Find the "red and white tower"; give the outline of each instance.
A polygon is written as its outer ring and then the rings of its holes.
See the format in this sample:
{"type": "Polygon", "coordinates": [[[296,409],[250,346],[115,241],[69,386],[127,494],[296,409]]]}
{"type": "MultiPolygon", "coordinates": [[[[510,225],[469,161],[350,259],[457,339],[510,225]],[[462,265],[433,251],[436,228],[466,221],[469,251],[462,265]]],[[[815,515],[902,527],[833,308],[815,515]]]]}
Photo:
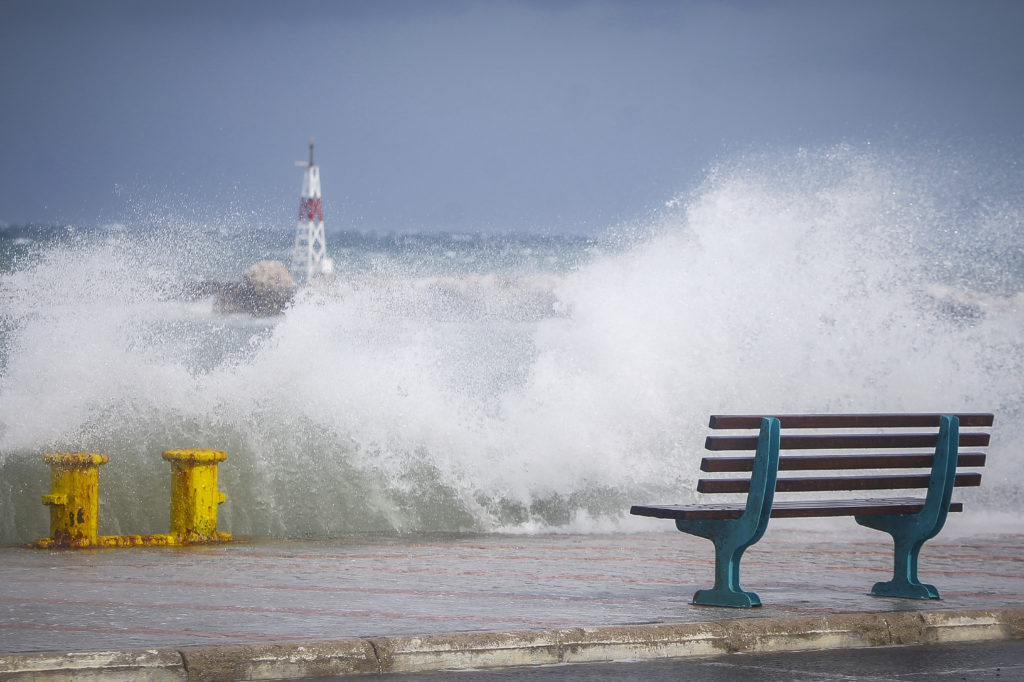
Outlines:
{"type": "Polygon", "coordinates": [[[309,163],[300,161],[294,165],[306,168],[303,180],[300,207],[296,231],[293,259],[293,269],[297,275],[304,273],[306,283],[324,274],[330,274],[333,269],[333,262],[325,256],[326,251],[319,167],[314,162],[314,148],[315,140],[311,138],[309,144],[309,163]]]}

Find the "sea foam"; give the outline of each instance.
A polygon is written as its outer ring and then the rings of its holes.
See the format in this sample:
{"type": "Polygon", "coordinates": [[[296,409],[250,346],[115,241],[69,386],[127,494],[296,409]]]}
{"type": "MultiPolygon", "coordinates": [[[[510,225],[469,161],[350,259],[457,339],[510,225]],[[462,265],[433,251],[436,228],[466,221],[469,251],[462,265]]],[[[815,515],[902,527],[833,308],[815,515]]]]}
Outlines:
{"type": "Polygon", "coordinates": [[[46,243],[34,258],[2,275],[3,360],[0,371],[0,542],[21,542],[46,534],[44,451],[95,450],[112,458],[101,470],[101,534],[163,532],[167,525],[169,472],[159,453],[168,448],[210,447],[229,453],[221,468],[221,528],[243,536],[329,536],[355,532],[604,531],[637,526],[627,513],[629,504],[691,500],[709,413],[857,411],[995,411],[993,442],[982,488],[965,492],[971,510],[1022,509],[1021,461],[1012,446],[1024,433],[1021,196],[985,196],[980,183],[951,186],[934,164],[845,147],[743,156],[712,169],[703,183],[631,225],[618,225],[592,240],[469,237],[367,241],[338,254],[335,282],[302,292],[282,317],[218,316],[209,301],[186,301],[176,294],[191,277],[208,274],[215,238],[166,217],[158,230],[135,224],[119,234],[46,243]]]}

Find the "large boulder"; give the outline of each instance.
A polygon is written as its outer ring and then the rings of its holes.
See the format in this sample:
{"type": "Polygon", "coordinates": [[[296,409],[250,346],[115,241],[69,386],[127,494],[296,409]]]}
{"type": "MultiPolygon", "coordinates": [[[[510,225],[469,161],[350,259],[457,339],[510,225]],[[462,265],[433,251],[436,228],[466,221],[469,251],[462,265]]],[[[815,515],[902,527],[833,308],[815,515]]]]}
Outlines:
{"type": "Polygon", "coordinates": [[[297,287],[286,266],[279,261],[261,261],[248,268],[244,273],[240,283],[224,285],[217,291],[217,311],[226,313],[243,312],[258,316],[270,316],[280,314],[293,298],[297,287]]]}
{"type": "Polygon", "coordinates": [[[259,261],[244,272],[242,280],[243,284],[256,289],[262,289],[294,292],[296,285],[286,266],[281,261],[259,261]]]}

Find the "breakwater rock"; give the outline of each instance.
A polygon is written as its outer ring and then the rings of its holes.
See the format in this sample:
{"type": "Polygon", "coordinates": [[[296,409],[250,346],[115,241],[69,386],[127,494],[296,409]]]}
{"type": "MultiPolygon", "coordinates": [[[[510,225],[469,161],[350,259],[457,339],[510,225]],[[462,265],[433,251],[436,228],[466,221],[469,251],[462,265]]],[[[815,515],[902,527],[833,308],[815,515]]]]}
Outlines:
{"type": "Polygon", "coordinates": [[[216,312],[224,314],[244,313],[259,317],[267,317],[281,314],[294,297],[297,287],[286,266],[278,261],[261,261],[248,268],[239,282],[226,282],[208,281],[192,283],[188,288],[188,295],[197,298],[213,296],[216,312]]]}

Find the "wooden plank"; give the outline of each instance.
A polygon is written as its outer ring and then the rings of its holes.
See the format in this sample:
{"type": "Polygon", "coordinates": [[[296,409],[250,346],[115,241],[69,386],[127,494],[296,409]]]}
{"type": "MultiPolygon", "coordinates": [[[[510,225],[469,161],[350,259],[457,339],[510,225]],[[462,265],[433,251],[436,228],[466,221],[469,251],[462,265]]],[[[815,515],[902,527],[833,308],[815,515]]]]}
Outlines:
{"type": "MultiPolygon", "coordinates": [[[[771,516],[777,518],[804,518],[828,516],[902,514],[916,513],[923,509],[924,500],[912,498],[890,498],[886,499],[796,501],[776,503],[773,507],[771,516]]],[[[949,512],[960,512],[964,509],[961,502],[951,502],[949,512]]]]}
{"type": "Polygon", "coordinates": [[[705,505],[663,505],[657,506],[637,505],[631,506],[630,513],[634,515],[667,519],[716,519],[739,518],[746,508],[742,505],[717,505],[707,504],[705,505]]]}
{"type": "MultiPolygon", "coordinates": [[[[931,468],[934,454],[913,453],[895,454],[880,454],[809,455],[791,455],[779,457],[779,471],[849,470],[864,469],[921,468],[931,468]]],[[[728,456],[726,457],[704,457],[701,461],[700,470],[707,472],[751,472],[754,458],[746,456],[728,456]]],[[[963,452],[958,455],[957,461],[958,467],[984,467],[986,460],[985,452],[963,452]]]]}
{"type": "MultiPolygon", "coordinates": [[[[776,492],[862,491],[870,490],[885,490],[927,488],[931,477],[927,474],[905,475],[779,478],[776,483],[776,492]]],[[[698,481],[697,491],[703,493],[747,493],[749,489],[749,479],[702,479],[698,481]]],[[[954,483],[955,487],[971,487],[980,486],[982,474],[974,472],[957,474],[954,483]]]]}
{"type": "MultiPolygon", "coordinates": [[[[771,516],[777,518],[803,518],[837,516],[894,514],[918,513],[923,508],[924,500],[912,498],[889,498],[873,500],[776,501],[773,507],[771,516]]],[[[739,518],[745,510],[744,505],[728,504],[702,504],[698,505],[664,505],[656,506],[634,505],[629,512],[634,515],[668,519],[718,519],[739,518]]],[[[962,512],[964,506],[959,502],[951,502],[949,512],[962,512]]]]}
{"type": "MultiPolygon", "coordinates": [[[[915,448],[934,448],[938,441],[938,434],[897,434],[887,433],[883,434],[794,435],[782,435],[780,439],[780,450],[806,449],[816,449],[915,448]]],[[[758,436],[707,436],[705,443],[705,449],[713,451],[727,451],[756,450],[758,436]]],[[[989,445],[989,433],[960,433],[959,443],[961,447],[983,447],[989,445]]]]}
{"type": "MultiPolygon", "coordinates": [[[[886,414],[808,414],[786,415],[711,415],[709,422],[710,429],[758,429],[764,416],[777,417],[780,421],[780,426],[785,429],[800,428],[876,428],[899,427],[938,427],[941,415],[949,413],[890,413],[886,414]]],[[[990,413],[956,413],[962,427],[989,427],[993,425],[994,415],[990,413]]]]}

